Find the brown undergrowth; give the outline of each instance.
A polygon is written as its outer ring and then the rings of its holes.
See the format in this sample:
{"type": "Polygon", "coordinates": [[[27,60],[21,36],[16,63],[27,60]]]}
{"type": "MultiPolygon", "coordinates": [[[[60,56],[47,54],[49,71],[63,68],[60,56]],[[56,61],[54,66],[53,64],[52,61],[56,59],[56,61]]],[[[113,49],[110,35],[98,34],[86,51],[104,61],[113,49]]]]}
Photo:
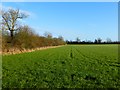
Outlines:
{"type": "Polygon", "coordinates": [[[32,49],[28,49],[22,48],[24,49],[12,48],[8,49],[10,50],[5,49],[4,51],[0,52],[0,54],[5,55],[18,54],[28,52],[32,52],[38,50],[42,50],[51,48],[55,48],[64,46],[65,45],[61,45],[57,46],[48,46],[37,48],[32,49]]]}

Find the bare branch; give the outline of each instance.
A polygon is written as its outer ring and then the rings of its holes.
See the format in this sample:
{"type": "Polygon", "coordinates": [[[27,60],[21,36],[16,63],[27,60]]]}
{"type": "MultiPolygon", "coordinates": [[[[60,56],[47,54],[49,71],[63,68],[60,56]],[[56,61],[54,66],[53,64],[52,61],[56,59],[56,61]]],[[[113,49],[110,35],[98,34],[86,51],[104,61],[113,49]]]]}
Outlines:
{"type": "Polygon", "coordinates": [[[20,13],[19,9],[15,10],[13,9],[9,9],[9,10],[5,12],[6,11],[2,11],[2,19],[3,17],[2,23],[7,29],[8,30],[11,32],[11,38],[13,35],[13,31],[16,31],[17,29],[17,24],[18,26],[17,20],[20,19],[27,18],[27,16],[29,16],[24,13],[20,13]]]}

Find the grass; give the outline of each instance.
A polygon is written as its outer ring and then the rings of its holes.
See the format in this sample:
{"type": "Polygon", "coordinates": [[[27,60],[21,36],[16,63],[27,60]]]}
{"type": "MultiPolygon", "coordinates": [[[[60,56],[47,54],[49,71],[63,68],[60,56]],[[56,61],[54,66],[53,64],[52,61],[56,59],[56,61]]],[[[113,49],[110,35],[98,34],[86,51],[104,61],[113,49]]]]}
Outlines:
{"type": "Polygon", "coordinates": [[[61,47],[48,49],[44,50],[31,52],[29,53],[25,53],[13,55],[7,55],[3,56],[2,65],[3,70],[2,79],[2,87],[5,88],[120,88],[120,84],[118,72],[118,69],[120,69],[120,64],[118,61],[118,46],[116,45],[67,45],[61,47]]]}

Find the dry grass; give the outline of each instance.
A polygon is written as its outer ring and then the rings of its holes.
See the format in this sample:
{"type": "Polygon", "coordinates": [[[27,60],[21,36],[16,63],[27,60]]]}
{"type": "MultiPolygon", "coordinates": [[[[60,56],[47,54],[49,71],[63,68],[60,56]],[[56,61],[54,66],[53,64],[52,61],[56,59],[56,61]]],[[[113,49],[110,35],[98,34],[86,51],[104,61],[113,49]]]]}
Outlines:
{"type": "Polygon", "coordinates": [[[42,50],[51,48],[55,48],[60,47],[65,45],[60,45],[58,46],[49,46],[43,47],[32,49],[28,49],[22,48],[24,49],[12,48],[8,49],[10,50],[5,49],[4,51],[0,52],[0,54],[5,55],[18,54],[28,52],[32,52],[38,50],[42,50]]]}

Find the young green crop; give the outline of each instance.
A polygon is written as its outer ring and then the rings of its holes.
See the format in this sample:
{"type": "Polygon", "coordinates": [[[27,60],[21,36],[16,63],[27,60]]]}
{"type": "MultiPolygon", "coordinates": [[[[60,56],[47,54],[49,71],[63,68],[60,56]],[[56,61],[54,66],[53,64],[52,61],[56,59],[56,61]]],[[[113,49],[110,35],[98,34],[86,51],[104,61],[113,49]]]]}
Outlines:
{"type": "Polygon", "coordinates": [[[5,88],[120,88],[120,82],[118,78],[119,77],[118,73],[118,69],[120,69],[120,65],[118,62],[118,46],[116,45],[67,45],[57,48],[49,49],[31,52],[29,53],[25,53],[13,55],[9,55],[3,56],[3,62],[2,66],[3,70],[2,81],[2,87],[5,88]]]}

